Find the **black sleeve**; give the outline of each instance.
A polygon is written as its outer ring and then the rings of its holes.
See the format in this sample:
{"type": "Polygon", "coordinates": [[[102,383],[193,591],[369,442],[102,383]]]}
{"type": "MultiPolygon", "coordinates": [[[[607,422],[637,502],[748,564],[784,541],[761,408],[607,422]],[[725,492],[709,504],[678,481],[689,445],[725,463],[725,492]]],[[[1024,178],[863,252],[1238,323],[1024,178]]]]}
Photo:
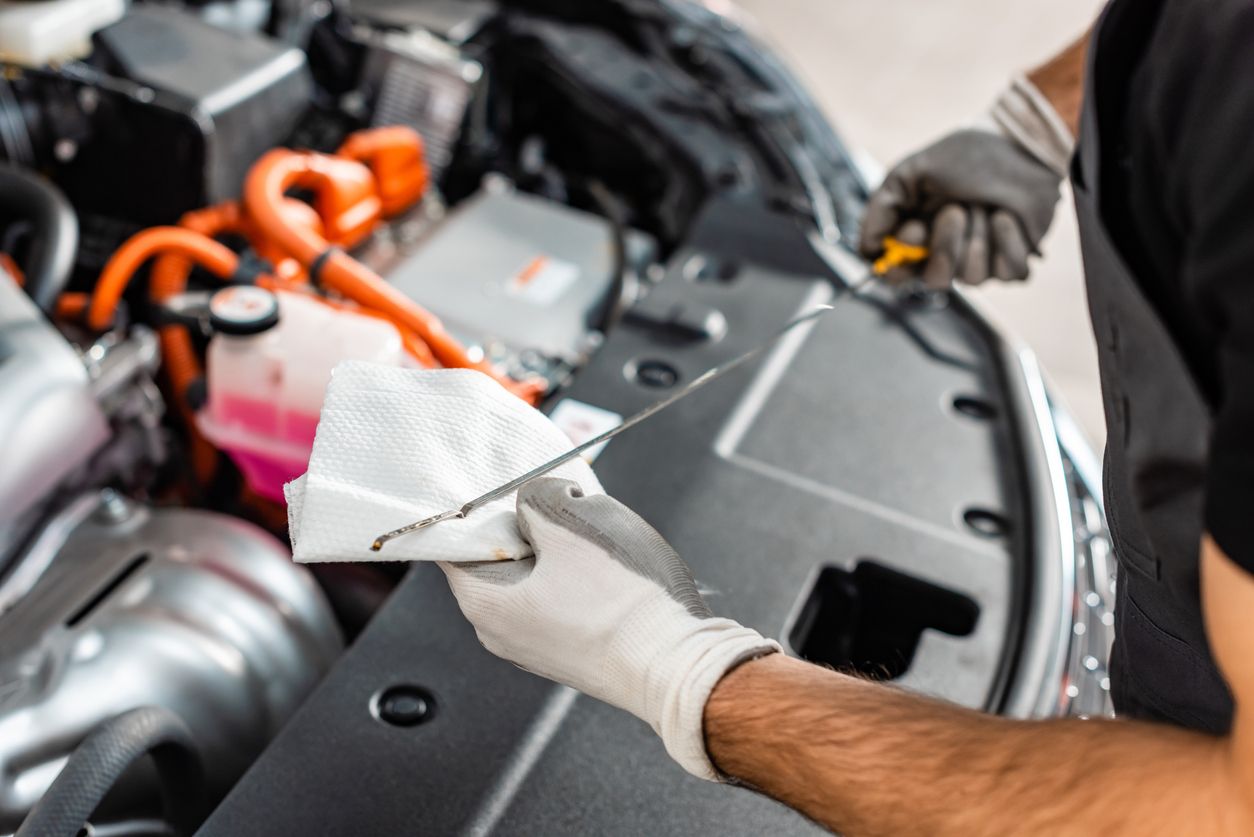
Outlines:
{"type": "Polygon", "coordinates": [[[1254,3],[1232,0],[1227,2],[1177,3],[1190,8],[1181,41],[1193,41],[1191,54],[1176,54],[1181,76],[1175,92],[1189,100],[1179,112],[1184,122],[1167,129],[1174,138],[1167,194],[1178,197],[1184,246],[1180,273],[1186,295],[1207,326],[1215,350],[1217,391],[1206,479],[1205,527],[1233,561],[1254,573],[1254,3]]]}

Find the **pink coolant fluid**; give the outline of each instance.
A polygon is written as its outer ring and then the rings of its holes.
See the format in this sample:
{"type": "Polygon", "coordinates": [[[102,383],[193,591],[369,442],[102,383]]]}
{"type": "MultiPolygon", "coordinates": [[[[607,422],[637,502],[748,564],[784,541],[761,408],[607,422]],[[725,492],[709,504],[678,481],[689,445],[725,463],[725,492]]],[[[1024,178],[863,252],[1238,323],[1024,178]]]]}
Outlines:
{"type": "MultiPolygon", "coordinates": [[[[284,484],[300,476],[307,468],[326,386],[334,366],[343,360],[365,360],[399,366],[404,359],[400,336],[390,323],[331,307],[298,294],[277,292],[278,320],[252,333],[217,333],[210,342],[207,360],[208,403],[196,420],[203,434],[237,464],[250,488],[265,497],[282,503],[284,484]]],[[[247,302],[250,311],[257,306],[256,299],[233,301],[237,308],[247,302]]],[[[254,293],[259,289],[237,289],[254,293]]]]}

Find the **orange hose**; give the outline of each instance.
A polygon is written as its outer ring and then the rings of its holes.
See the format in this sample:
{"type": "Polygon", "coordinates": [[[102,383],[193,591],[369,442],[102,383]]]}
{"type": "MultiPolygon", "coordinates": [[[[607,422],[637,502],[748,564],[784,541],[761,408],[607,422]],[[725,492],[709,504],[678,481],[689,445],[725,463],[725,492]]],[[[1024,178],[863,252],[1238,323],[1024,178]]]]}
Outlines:
{"type": "MultiPolygon", "coordinates": [[[[308,189],[314,193],[313,206],[323,226],[319,231],[309,230],[312,234],[337,246],[351,248],[369,236],[382,216],[382,206],[374,176],[366,166],[355,161],[322,154],[293,152],[285,149],[274,149],[255,164],[249,175],[268,157],[275,155],[294,155],[304,158],[305,163],[285,180],[283,189],[270,206],[287,216],[286,199],[278,200],[288,189],[297,188],[308,189]]],[[[275,237],[272,230],[262,222],[248,201],[246,180],[244,204],[249,216],[258,227],[258,232],[280,246],[282,242],[275,237]]],[[[285,226],[293,227],[291,217],[285,226]]]]}
{"type": "Polygon", "coordinates": [[[6,253],[0,252],[0,269],[8,273],[19,287],[24,287],[25,281],[24,273],[14,259],[6,253]]]}
{"type": "Polygon", "coordinates": [[[201,367],[189,330],[181,325],[166,325],[161,328],[159,334],[163,356],[163,365],[168,376],[175,405],[182,419],[189,439],[192,470],[200,484],[204,485],[210,482],[216,469],[218,453],[216,447],[202,435],[196,423],[194,410],[188,400],[188,389],[201,375],[201,367]]]}
{"type": "Polygon", "coordinates": [[[388,126],[357,131],[349,136],[337,151],[335,155],[364,163],[374,176],[384,215],[391,216],[406,210],[420,199],[428,186],[429,174],[425,159],[422,139],[418,133],[406,126],[388,126]]]}
{"type": "MultiPolygon", "coordinates": [[[[349,309],[345,306],[346,310],[350,310],[357,314],[379,319],[393,325],[401,336],[403,346],[415,360],[424,368],[437,368],[439,365],[430,348],[421,338],[386,314],[381,312],[355,306],[349,309]]],[[[330,302],[324,298],[323,302],[330,302]]]]}
{"type": "Polygon", "coordinates": [[[322,304],[338,309],[388,322],[396,329],[400,336],[404,347],[418,364],[425,368],[434,368],[438,365],[428,346],[412,332],[406,329],[384,313],[367,309],[351,304],[314,295],[307,283],[273,277],[261,277],[258,281],[258,286],[273,291],[282,291],[310,296],[322,304]]]}
{"type": "MultiPolygon", "coordinates": [[[[154,263],[151,274],[150,287],[150,297],[154,302],[161,303],[186,290],[187,280],[193,265],[192,261],[179,253],[167,251],[162,253],[154,263]]],[[[179,221],[179,226],[209,238],[225,233],[239,233],[243,226],[243,217],[238,204],[234,202],[228,202],[183,214],[179,221]]]]}
{"type": "MultiPolygon", "coordinates": [[[[171,394],[189,436],[192,468],[200,484],[206,484],[211,480],[217,464],[217,450],[200,432],[195,421],[195,413],[188,401],[188,390],[203,374],[203,369],[190,332],[186,326],[173,323],[161,326],[159,333],[164,371],[168,380],[171,394]]],[[[149,293],[154,302],[160,304],[185,291],[193,262],[176,252],[164,252],[155,260],[151,273],[149,293]]],[[[210,238],[218,234],[240,232],[244,219],[237,202],[228,202],[187,213],[180,220],[180,226],[210,238]]]]}
{"type": "MultiPolygon", "coordinates": [[[[91,329],[104,330],[112,322],[118,303],[131,279],[145,261],[154,256],[164,255],[163,265],[155,265],[150,295],[160,302],[185,289],[191,259],[222,278],[230,278],[238,264],[238,258],[233,251],[200,233],[176,227],[156,227],[141,232],[128,239],[114,254],[105,266],[91,299],[87,314],[87,324],[91,329]]],[[[192,450],[192,466],[202,484],[210,479],[216,466],[216,451],[197,431],[193,412],[186,399],[187,389],[200,373],[200,365],[189,332],[179,325],[167,325],[160,329],[161,346],[177,407],[188,429],[192,450]]]]}
{"type": "MultiPolygon", "coordinates": [[[[295,260],[283,253],[256,230],[237,201],[229,201],[185,213],[179,220],[179,226],[212,238],[225,234],[243,235],[257,254],[271,264],[273,276],[296,279],[303,275],[303,267],[295,260]]],[[[159,302],[185,290],[187,277],[192,269],[191,261],[172,253],[166,253],[154,263],[151,295],[154,300],[159,302]]],[[[285,198],[283,210],[291,223],[305,225],[316,231],[322,230],[321,221],[312,207],[298,200],[285,198]]]]}
{"type": "Polygon", "coordinates": [[[412,300],[389,285],[371,270],[341,250],[329,250],[328,240],[307,229],[296,228],[286,222],[279,208],[287,190],[298,183],[317,192],[319,202],[328,194],[334,196],[336,188],[327,156],[311,153],[275,149],[263,156],[251,169],[245,182],[244,207],[258,229],[307,268],[321,259],[320,277],[322,284],[368,309],[384,313],[405,329],[413,332],[429,346],[436,359],[444,366],[470,368],[484,372],[530,403],[537,402],[545,387],[541,381],[514,382],[500,375],[486,361],[473,361],[462,346],[445,331],[439,320],[412,300]]]}
{"type": "Polygon", "coordinates": [[[174,252],[189,258],[221,278],[229,280],[238,266],[238,257],[229,248],[198,233],[177,227],[154,227],[140,232],[126,241],[113,255],[105,266],[96,287],[88,310],[87,325],[100,332],[109,327],[115,315],[117,306],[132,277],[148,259],[165,252],[174,252]]]}
{"type": "Polygon", "coordinates": [[[65,292],[60,295],[57,301],[55,315],[59,318],[72,320],[81,318],[90,304],[90,295],[82,292],[65,292]]]}

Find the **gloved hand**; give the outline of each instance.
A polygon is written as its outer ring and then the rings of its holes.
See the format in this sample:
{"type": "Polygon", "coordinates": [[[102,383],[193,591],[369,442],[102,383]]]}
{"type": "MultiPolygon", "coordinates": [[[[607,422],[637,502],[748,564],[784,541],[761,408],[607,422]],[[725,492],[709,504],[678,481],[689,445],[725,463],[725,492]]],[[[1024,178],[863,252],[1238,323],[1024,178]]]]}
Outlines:
{"type": "Polygon", "coordinates": [[[1028,257],[1035,254],[1052,220],[1074,144],[1070,131],[1042,94],[1026,78],[1018,77],[1000,97],[978,127],[955,132],[900,162],[870,199],[862,225],[860,249],[868,259],[880,255],[884,236],[893,235],[905,243],[928,246],[930,256],[924,263],[893,268],[885,277],[891,284],[919,277],[931,288],[946,288],[953,279],[976,285],[991,276],[1007,280],[1023,280],[1029,275],[1028,257]]]}
{"type": "Polygon", "coordinates": [[[575,482],[547,477],[528,484],[518,491],[517,508],[519,529],[535,550],[535,557],[518,561],[442,564],[460,606],[486,649],[531,671],[628,711],[650,724],[662,739],[670,755],[689,772],[706,779],[718,779],[704,746],[703,717],[706,700],[723,675],[741,662],[780,650],[779,644],[731,620],[714,617],[697,591],[691,571],[662,537],[634,512],[608,496],[584,496],[575,482]]]}

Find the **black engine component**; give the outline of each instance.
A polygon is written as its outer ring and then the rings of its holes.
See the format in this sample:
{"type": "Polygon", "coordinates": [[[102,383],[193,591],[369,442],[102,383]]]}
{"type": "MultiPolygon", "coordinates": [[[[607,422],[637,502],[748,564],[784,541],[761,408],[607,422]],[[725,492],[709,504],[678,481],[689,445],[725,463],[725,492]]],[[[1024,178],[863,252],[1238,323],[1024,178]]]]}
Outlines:
{"type": "Polygon", "coordinates": [[[528,183],[528,161],[511,155],[513,150],[543,144],[547,167],[536,190],[554,199],[568,201],[580,182],[595,178],[626,199],[630,213],[626,223],[655,235],[667,250],[680,241],[707,199],[721,192],[760,201],[780,211],[810,218],[829,241],[854,229],[866,191],[844,148],[804,89],[747,34],[694,4],[604,2],[572,5],[561,0],[528,0],[514,4],[473,41],[484,50],[489,82],[481,113],[470,121],[462,150],[444,184],[453,200],[473,192],[478,172],[485,168],[504,171],[521,183],[528,183]]]}
{"type": "Polygon", "coordinates": [[[189,833],[197,821],[203,797],[203,769],[196,744],[186,725],[170,711],[159,707],[142,707],[122,714],[97,728],[76,749],[47,792],[18,829],[15,837],[68,837],[84,833],[84,824],[120,778],[141,758],[150,755],[157,766],[157,774],[162,787],[166,816],[181,826],[180,833],[189,833]]]}
{"type": "Polygon", "coordinates": [[[29,223],[30,229],[23,267],[27,292],[44,313],[51,312],[72,271],[78,246],[78,221],[73,209],[59,190],[46,180],[13,165],[0,165],[0,223],[12,220],[29,223]]]}
{"type": "Polygon", "coordinates": [[[751,157],[725,137],[726,123],[717,103],[691,80],[629,49],[622,41],[601,29],[568,26],[529,16],[510,17],[493,49],[493,123],[501,145],[516,148],[530,136],[542,136],[550,163],[561,171],[600,179],[613,191],[630,196],[634,216],[628,221],[668,242],[677,240],[708,193],[717,187],[734,185],[754,177],[751,157]]]}
{"type": "Polygon", "coordinates": [[[95,36],[102,68],[182,101],[183,109],[203,126],[204,154],[202,189],[206,203],[236,196],[251,162],[286,138],[307,106],[311,88],[303,52],[260,37],[224,31],[182,11],[156,6],[141,6],[95,36]]]}
{"type": "Polygon", "coordinates": [[[125,17],[95,35],[96,50],[89,62],[67,64],[59,68],[11,68],[0,104],[6,128],[1,152],[12,161],[47,170],[99,236],[101,227],[116,227],[99,246],[110,251],[119,237],[135,227],[172,222],[188,210],[237,195],[249,165],[267,149],[283,143],[309,105],[312,89],[304,52],[262,36],[229,32],[206,23],[185,10],[137,5],[125,17]]]}

